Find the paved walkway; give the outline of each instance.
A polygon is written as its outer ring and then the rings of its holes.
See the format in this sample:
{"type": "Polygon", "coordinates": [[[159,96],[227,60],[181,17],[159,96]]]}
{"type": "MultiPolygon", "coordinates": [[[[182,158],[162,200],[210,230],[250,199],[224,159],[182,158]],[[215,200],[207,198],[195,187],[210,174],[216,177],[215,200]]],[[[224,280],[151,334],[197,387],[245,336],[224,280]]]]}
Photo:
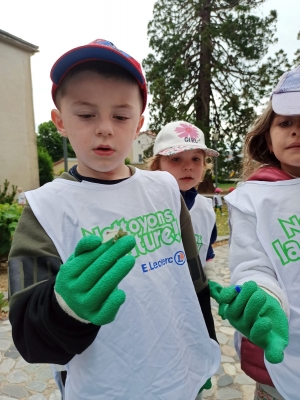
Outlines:
{"type": "MultiPolygon", "coordinates": [[[[23,360],[14,346],[11,337],[11,329],[9,321],[0,321],[0,400],[18,399],[21,400],[61,400],[59,394],[52,376],[52,372],[48,364],[29,364],[23,360]]],[[[209,400],[231,400],[235,399],[252,400],[255,385],[253,381],[249,378],[241,371],[239,361],[233,346],[233,336],[234,330],[227,321],[223,321],[217,314],[217,305],[213,300],[213,314],[215,318],[218,339],[222,350],[222,358],[220,367],[216,374],[212,379],[213,387],[208,391],[204,391],[204,399],[209,400]]],[[[228,257],[228,248],[226,244],[215,248],[216,257],[217,273],[219,279],[227,286],[229,282],[228,257]]]]}

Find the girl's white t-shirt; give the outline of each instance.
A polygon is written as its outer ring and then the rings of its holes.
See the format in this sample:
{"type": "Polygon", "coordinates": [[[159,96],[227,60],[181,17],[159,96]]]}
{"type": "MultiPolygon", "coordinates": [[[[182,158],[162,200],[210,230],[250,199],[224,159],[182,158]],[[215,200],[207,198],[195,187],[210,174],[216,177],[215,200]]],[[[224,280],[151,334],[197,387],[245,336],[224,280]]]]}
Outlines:
{"type": "MultiPolygon", "coordinates": [[[[253,246],[258,240],[271,263],[265,270],[258,259],[257,268],[250,266],[248,280],[252,280],[254,275],[264,288],[269,289],[272,293],[274,285],[272,276],[276,276],[284,297],[288,298],[289,314],[289,344],[284,353],[284,361],[278,364],[271,364],[265,359],[266,366],[276,388],[286,400],[294,400],[299,398],[300,388],[300,315],[299,299],[300,285],[300,203],[299,199],[300,187],[300,179],[274,182],[250,181],[243,184],[225,198],[229,206],[230,224],[232,223],[231,217],[234,213],[234,209],[238,209],[246,216],[251,216],[255,222],[255,237],[249,237],[246,231],[243,240],[248,259],[252,251],[254,261],[257,253],[253,246]],[[267,273],[271,267],[274,273],[267,273]]],[[[235,222],[242,232],[243,220],[235,222]]],[[[235,265],[235,271],[230,272],[238,276],[239,265],[235,265]]],[[[247,280],[245,276],[245,270],[243,270],[243,283],[247,280]]],[[[230,258],[234,258],[234,254],[230,254],[230,258]]],[[[236,226],[232,226],[233,232],[236,226]]]]}

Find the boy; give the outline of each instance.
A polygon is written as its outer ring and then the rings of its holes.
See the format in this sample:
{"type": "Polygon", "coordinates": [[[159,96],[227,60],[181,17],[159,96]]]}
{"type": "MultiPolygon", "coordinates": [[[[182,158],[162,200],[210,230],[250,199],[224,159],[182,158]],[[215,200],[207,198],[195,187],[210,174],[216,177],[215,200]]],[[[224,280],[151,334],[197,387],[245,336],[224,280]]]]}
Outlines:
{"type": "Polygon", "coordinates": [[[10,285],[10,317],[15,345],[26,360],[64,365],[66,371],[58,374],[63,379],[65,400],[108,399],[189,399],[194,400],[199,389],[214,373],[219,366],[220,355],[217,343],[209,338],[203,315],[206,319],[211,336],[215,337],[209,302],[209,289],[199,261],[188,214],[181,203],[176,182],[168,173],[140,171],[125,165],[124,161],[143,124],[147,94],[146,83],[139,64],[132,58],[105,40],[96,40],[88,45],[72,49],[57,60],[51,71],[53,101],[57,107],[52,113],[52,119],[61,135],[68,137],[77,156],[78,165],[54,181],[26,194],[29,206],[25,208],[16,231],[9,259],[10,285]]]}

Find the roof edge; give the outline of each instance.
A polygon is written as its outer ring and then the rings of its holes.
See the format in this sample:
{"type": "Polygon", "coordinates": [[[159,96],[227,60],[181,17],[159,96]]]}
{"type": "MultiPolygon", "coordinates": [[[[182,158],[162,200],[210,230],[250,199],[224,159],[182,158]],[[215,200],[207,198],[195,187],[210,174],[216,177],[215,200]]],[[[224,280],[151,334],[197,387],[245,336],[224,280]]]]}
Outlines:
{"type": "Polygon", "coordinates": [[[27,51],[33,54],[39,51],[39,47],[30,43],[7,32],[0,29],[0,42],[1,40],[3,41],[13,45],[17,47],[27,51]]]}

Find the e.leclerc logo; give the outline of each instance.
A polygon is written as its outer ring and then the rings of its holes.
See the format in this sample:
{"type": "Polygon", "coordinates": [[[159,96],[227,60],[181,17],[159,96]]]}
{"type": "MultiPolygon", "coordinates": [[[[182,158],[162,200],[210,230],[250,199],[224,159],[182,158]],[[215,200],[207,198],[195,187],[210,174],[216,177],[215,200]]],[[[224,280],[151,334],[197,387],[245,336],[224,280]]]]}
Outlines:
{"type": "Polygon", "coordinates": [[[174,258],[175,263],[179,265],[183,265],[184,264],[186,260],[185,253],[183,251],[179,251],[175,253],[174,258]]]}
{"type": "Polygon", "coordinates": [[[169,257],[163,258],[155,262],[150,262],[142,264],[141,263],[142,272],[145,273],[150,271],[155,270],[169,264],[173,264],[174,262],[178,265],[183,265],[186,261],[186,257],[184,252],[182,251],[177,251],[173,257],[169,257]]]}

